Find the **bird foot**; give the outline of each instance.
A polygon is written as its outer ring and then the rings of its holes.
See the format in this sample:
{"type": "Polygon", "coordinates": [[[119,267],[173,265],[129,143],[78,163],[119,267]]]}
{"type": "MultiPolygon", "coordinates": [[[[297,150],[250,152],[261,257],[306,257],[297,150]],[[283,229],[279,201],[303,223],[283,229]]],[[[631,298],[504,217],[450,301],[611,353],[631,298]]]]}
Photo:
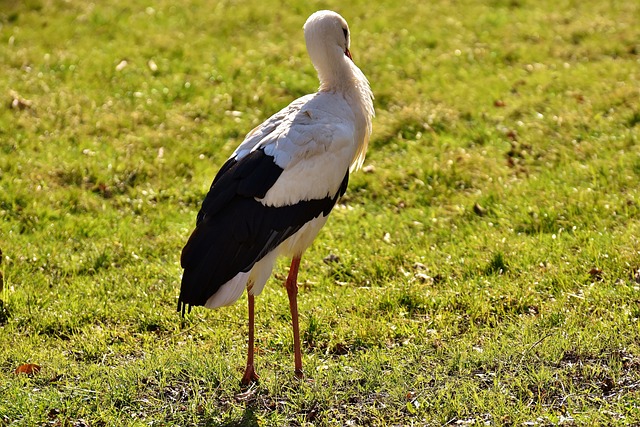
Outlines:
{"type": "Polygon", "coordinates": [[[315,380],[312,378],[305,376],[304,371],[302,370],[295,370],[294,373],[294,383],[299,386],[306,385],[314,384],[315,380]]]}
{"type": "Polygon", "coordinates": [[[254,368],[253,365],[247,365],[245,372],[241,380],[241,386],[243,387],[247,387],[254,383],[256,383],[259,381],[259,377],[254,368]]]}

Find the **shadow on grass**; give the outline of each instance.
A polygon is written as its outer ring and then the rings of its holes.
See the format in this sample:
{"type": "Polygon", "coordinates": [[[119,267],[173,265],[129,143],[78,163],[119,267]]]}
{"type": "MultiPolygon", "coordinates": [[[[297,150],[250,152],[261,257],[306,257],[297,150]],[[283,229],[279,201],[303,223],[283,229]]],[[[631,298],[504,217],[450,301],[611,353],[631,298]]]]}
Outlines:
{"type": "MultiPolygon", "coordinates": [[[[247,407],[244,412],[241,418],[236,420],[233,420],[219,424],[214,425],[217,427],[253,427],[258,426],[258,420],[253,409],[249,407],[247,407]]],[[[210,426],[213,427],[213,425],[210,426]]]]}

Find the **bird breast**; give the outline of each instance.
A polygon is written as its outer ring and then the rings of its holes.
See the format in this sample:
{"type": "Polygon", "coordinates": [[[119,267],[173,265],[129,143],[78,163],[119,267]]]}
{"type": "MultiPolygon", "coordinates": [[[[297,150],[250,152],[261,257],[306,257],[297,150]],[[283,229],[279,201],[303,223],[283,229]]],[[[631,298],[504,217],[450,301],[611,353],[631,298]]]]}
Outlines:
{"type": "Polygon", "coordinates": [[[259,202],[267,206],[279,206],[292,205],[300,201],[322,199],[328,196],[333,197],[338,191],[346,173],[354,159],[357,150],[355,114],[343,97],[335,94],[319,93],[301,107],[282,131],[275,129],[272,142],[264,146],[265,153],[274,157],[275,161],[284,170],[279,178],[259,202]]]}

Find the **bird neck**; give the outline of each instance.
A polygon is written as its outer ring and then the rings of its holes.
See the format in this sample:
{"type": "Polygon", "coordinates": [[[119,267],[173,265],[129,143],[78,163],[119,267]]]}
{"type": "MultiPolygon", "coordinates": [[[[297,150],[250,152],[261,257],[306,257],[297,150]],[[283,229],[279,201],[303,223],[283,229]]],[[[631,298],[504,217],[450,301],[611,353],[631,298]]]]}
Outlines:
{"type": "Polygon", "coordinates": [[[329,58],[318,65],[314,64],[317,71],[320,82],[320,91],[326,91],[347,92],[353,85],[354,80],[358,80],[354,72],[353,68],[357,68],[350,59],[340,52],[340,55],[333,55],[329,58]]]}
{"type": "Polygon", "coordinates": [[[333,92],[342,94],[354,113],[356,129],[355,141],[357,145],[354,158],[350,166],[351,171],[359,169],[364,161],[369,139],[372,129],[372,119],[375,114],[373,104],[373,95],[367,78],[351,59],[345,57],[338,59],[336,64],[325,71],[317,68],[320,81],[320,91],[333,92]]]}

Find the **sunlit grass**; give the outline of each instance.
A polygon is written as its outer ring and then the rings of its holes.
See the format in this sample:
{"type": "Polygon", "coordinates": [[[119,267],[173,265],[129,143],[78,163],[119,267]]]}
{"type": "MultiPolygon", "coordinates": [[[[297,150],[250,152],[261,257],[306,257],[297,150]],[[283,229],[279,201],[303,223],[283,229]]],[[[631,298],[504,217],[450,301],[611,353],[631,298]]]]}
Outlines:
{"type": "Polygon", "coordinates": [[[107,4],[46,0],[6,1],[0,9],[0,274],[0,425],[6,425],[524,425],[630,425],[639,424],[640,308],[640,106],[638,5],[633,2],[512,1],[299,3],[283,8],[272,2],[111,2],[107,4]],[[301,28],[308,14],[322,7],[337,10],[350,22],[354,58],[369,78],[376,97],[377,114],[365,170],[351,176],[349,189],[302,263],[300,304],[305,368],[309,381],[293,381],[292,340],[283,281],[288,263],[283,259],[257,303],[257,365],[262,382],[246,396],[237,396],[246,350],[246,301],[218,311],[198,309],[182,320],[175,311],[180,277],[179,255],[213,175],[249,130],[296,97],[315,90],[317,79],[305,52],[301,28]],[[26,362],[43,367],[33,376],[13,372],[26,362]]]}

